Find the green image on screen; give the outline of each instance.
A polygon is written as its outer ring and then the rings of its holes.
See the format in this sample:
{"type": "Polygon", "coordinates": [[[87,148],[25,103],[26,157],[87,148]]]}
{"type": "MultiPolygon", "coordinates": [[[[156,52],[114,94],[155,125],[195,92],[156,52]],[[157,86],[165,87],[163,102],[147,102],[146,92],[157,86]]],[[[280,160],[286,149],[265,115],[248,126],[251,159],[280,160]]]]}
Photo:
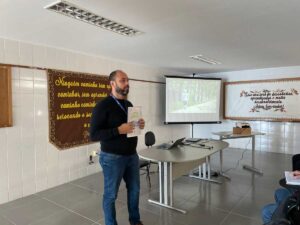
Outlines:
{"type": "Polygon", "coordinates": [[[186,80],[179,79],[175,79],[170,82],[168,93],[170,93],[168,97],[170,102],[169,107],[169,112],[172,113],[216,113],[218,109],[217,108],[217,101],[219,90],[219,84],[212,80],[193,80],[193,82],[186,80]]]}

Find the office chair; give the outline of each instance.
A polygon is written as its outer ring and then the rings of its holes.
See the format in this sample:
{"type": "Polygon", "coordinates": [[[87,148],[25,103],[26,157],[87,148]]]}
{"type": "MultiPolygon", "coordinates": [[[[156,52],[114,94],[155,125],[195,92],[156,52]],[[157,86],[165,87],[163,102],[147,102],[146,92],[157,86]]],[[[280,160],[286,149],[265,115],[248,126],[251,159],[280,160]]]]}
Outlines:
{"type": "Polygon", "coordinates": [[[155,143],[155,136],[153,132],[151,131],[149,131],[145,133],[145,144],[148,148],[153,146],[155,143]]]}
{"type": "Polygon", "coordinates": [[[293,171],[298,170],[300,170],[300,154],[295,154],[297,155],[293,155],[292,160],[292,165],[293,171]]]}
{"type": "MultiPolygon", "coordinates": [[[[151,162],[147,160],[140,159],[139,161],[139,165],[140,169],[142,169],[146,171],[146,179],[147,177],[149,187],[151,187],[150,172],[150,168],[151,162]]],[[[145,133],[145,144],[148,148],[153,146],[155,143],[155,136],[153,132],[149,131],[145,133]]]]}

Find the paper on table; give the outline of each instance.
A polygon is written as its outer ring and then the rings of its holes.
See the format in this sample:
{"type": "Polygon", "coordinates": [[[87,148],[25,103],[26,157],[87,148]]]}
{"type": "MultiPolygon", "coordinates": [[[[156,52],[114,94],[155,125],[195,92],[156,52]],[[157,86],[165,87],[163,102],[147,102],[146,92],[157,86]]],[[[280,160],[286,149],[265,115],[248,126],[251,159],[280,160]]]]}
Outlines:
{"type": "Polygon", "coordinates": [[[128,137],[133,137],[137,136],[141,134],[141,129],[139,127],[138,121],[141,117],[142,119],[142,114],[141,107],[139,106],[135,106],[133,107],[128,107],[128,122],[133,122],[134,124],[134,129],[132,133],[128,133],[127,136],[128,137]]]}
{"type": "Polygon", "coordinates": [[[285,171],[285,173],[286,183],[292,185],[300,185],[300,178],[295,178],[292,173],[293,172],[287,171],[285,171]]]}

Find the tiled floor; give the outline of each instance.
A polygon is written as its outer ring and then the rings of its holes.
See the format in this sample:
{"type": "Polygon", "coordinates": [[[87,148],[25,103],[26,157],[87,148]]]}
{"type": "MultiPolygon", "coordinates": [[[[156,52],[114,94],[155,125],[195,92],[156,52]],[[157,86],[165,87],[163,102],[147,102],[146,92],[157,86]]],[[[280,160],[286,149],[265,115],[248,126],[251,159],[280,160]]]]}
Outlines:
{"type": "MultiPolygon", "coordinates": [[[[218,178],[223,184],[208,183],[184,176],[174,181],[174,196],[175,206],[189,211],[186,215],[148,203],[148,197],[158,199],[158,186],[157,173],[151,174],[152,188],[148,188],[144,174],[141,178],[140,213],[145,225],[190,225],[194,224],[201,225],[257,225],[262,224],[260,218],[260,211],[263,205],[273,201],[273,192],[278,185],[278,181],[283,175],[283,170],[291,170],[291,156],[283,154],[256,152],[256,166],[264,171],[264,176],[255,175],[248,171],[242,169],[242,163],[251,163],[251,152],[247,151],[238,166],[237,161],[241,157],[243,150],[239,149],[224,150],[224,169],[226,170],[237,165],[237,168],[228,171],[231,181],[222,178],[218,178]]],[[[15,201],[0,205],[0,225],[91,225],[104,224],[101,204],[103,187],[102,174],[98,173],[87,177],[15,201]]],[[[128,215],[126,205],[126,190],[124,184],[121,185],[117,203],[117,215],[119,225],[128,225],[128,215]]],[[[219,158],[218,155],[212,157],[212,166],[218,169],[219,158]]]]}

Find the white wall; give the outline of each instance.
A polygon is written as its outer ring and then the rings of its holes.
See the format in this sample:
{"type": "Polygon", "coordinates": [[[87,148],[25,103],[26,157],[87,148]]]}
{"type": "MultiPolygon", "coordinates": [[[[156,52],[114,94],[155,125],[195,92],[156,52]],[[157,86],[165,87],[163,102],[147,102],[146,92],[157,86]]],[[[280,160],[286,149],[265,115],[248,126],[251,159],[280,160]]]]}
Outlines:
{"type": "MultiPolygon", "coordinates": [[[[46,71],[34,69],[13,68],[12,82],[13,86],[13,127],[7,128],[0,128],[0,204],[44,190],[96,172],[100,170],[98,163],[88,166],[88,157],[91,151],[99,149],[98,143],[61,151],[48,142],[48,103],[46,71]]],[[[163,81],[163,74],[172,74],[172,71],[165,71],[140,65],[133,64],[54,48],[0,38],[0,63],[31,66],[107,75],[115,69],[121,69],[128,73],[130,78],[158,81],[163,81]]],[[[188,125],[178,125],[167,126],[163,125],[164,115],[164,84],[131,81],[130,99],[134,105],[139,105],[143,107],[143,115],[146,121],[145,131],[152,130],[156,133],[158,143],[184,136],[189,136],[190,129],[188,125]]],[[[139,138],[138,149],[144,148],[144,137],[139,138]]]]}
{"type": "MultiPolygon", "coordinates": [[[[255,121],[246,121],[249,122],[254,130],[267,134],[262,136],[257,136],[256,145],[256,150],[293,154],[300,153],[300,123],[277,122],[255,121]]],[[[283,78],[300,77],[300,66],[296,67],[292,67],[272,68],[252,70],[238,71],[209,74],[203,74],[200,76],[208,76],[219,77],[226,81],[258,80],[283,78]]],[[[221,124],[217,124],[195,125],[194,130],[194,137],[200,137],[217,138],[217,136],[212,135],[212,132],[221,131],[230,131],[235,124],[236,121],[228,120],[223,120],[221,124]]],[[[251,142],[246,139],[236,139],[228,141],[231,147],[244,148],[251,149],[251,142]]]]}

